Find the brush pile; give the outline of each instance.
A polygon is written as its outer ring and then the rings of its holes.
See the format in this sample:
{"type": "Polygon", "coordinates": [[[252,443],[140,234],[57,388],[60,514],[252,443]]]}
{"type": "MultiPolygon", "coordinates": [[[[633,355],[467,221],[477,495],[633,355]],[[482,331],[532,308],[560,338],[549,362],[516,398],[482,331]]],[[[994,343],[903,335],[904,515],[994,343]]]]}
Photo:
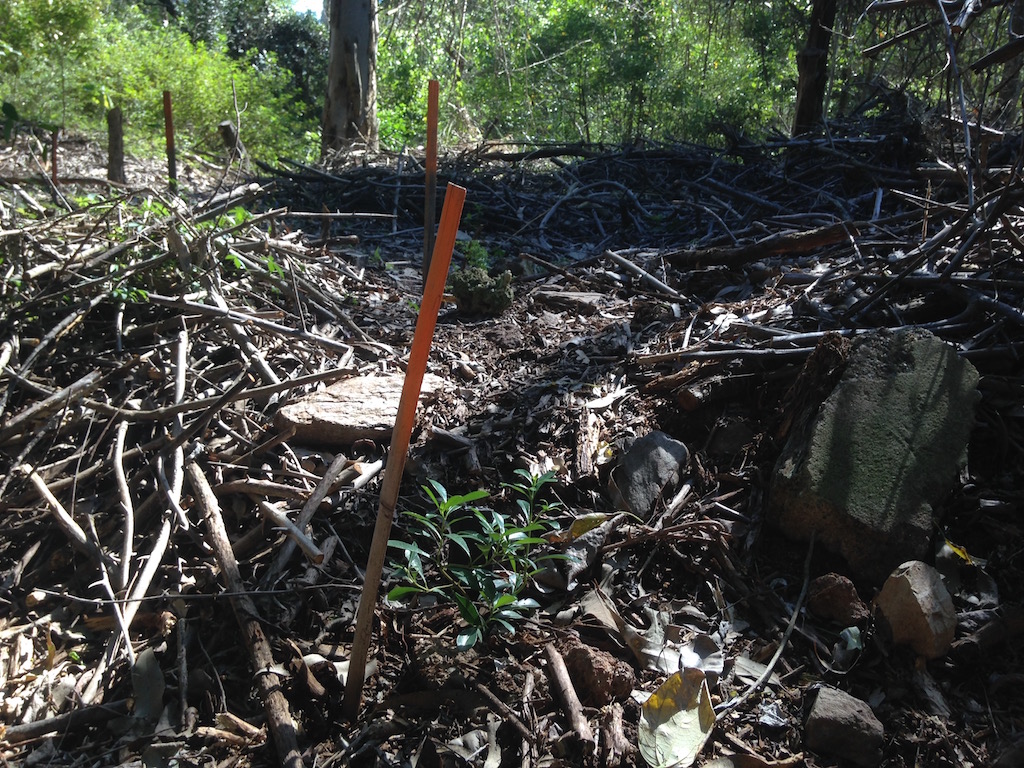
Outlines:
{"type": "Polygon", "coordinates": [[[470,189],[456,260],[513,272],[514,304],[496,318],[443,309],[429,369],[445,383],[421,415],[399,507],[425,514],[431,503],[418,489],[432,479],[455,495],[486,488],[488,509],[507,520],[515,515],[514,471],[553,475],[545,527],[566,532],[591,524],[602,532],[566,583],[536,594],[541,611],[459,653],[455,638],[466,617],[451,600],[382,604],[363,714],[356,723],[341,719],[341,690],[386,445],[367,439],[347,445],[307,445],[274,420],[282,406],[339,379],[400,373],[415,325],[421,285],[423,171],[409,154],[326,171],[292,163],[190,198],[157,191],[155,183],[101,194],[68,184],[41,192],[13,149],[0,156],[0,701],[3,757],[62,765],[135,764],[214,757],[254,764],[590,765],[643,765],[636,747],[642,712],[634,691],[653,692],[664,680],[667,648],[714,673],[717,714],[704,755],[757,766],[835,765],[806,750],[802,701],[825,681],[870,702],[885,725],[884,765],[991,765],[1021,726],[1020,665],[1006,639],[1021,635],[1024,574],[1021,521],[1024,282],[1021,159],[966,174],[930,158],[923,135],[895,119],[851,124],[831,137],[753,144],[734,136],[727,151],[691,146],[485,148],[449,158],[439,177],[470,189]],[[808,613],[781,639],[806,582],[803,549],[762,525],[783,401],[820,340],[908,326],[927,328],[980,369],[982,401],[963,485],[946,505],[943,536],[972,562],[971,580],[958,594],[957,652],[925,669],[873,640],[870,617],[862,619],[860,644],[808,613]],[[655,429],[686,442],[694,462],[687,493],[667,500],[653,521],[621,517],[608,483],[626,445],[655,429]],[[581,679],[579,669],[607,670],[605,683],[581,679]]]}

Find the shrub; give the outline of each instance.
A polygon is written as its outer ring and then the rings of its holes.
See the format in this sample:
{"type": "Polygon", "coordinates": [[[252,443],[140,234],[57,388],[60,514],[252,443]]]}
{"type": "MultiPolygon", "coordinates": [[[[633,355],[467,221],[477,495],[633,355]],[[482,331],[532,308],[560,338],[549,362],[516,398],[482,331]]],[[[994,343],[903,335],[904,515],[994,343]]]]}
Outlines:
{"type": "Polygon", "coordinates": [[[187,35],[174,29],[157,26],[130,8],[119,18],[103,18],[90,33],[91,46],[79,46],[85,53],[68,62],[63,84],[53,78],[54,58],[43,49],[21,57],[18,75],[0,89],[0,96],[13,104],[24,118],[38,122],[67,123],[86,130],[102,131],[105,112],[113,104],[122,107],[126,123],[126,142],[130,150],[147,154],[159,152],[163,145],[162,91],[170,90],[173,95],[175,127],[180,147],[187,150],[221,152],[216,126],[225,119],[235,120],[235,97],[241,114],[241,137],[251,154],[272,159],[281,153],[306,158],[315,143],[316,122],[298,116],[289,72],[276,65],[272,56],[262,56],[259,69],[248,60],[234,60],[199,43],[194,45],[187,35]]]}

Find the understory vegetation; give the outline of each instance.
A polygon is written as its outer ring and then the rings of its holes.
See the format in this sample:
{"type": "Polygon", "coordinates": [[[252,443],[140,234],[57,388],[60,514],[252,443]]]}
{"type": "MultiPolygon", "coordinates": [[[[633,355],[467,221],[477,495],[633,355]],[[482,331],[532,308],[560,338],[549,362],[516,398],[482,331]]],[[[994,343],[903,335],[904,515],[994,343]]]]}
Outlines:
{"type": "MultiPolygon", "coordinates": [[[[663,0],[516,2],[413,3],[379,0],[378,105],[381,145],[392,150],[422,143],[427,80],[437,78],[442,84],[442,143],[456,145],[491,139],[561,142],[622,143],[648,139],[720,143],[744,135],[755,139],[790,130],[799,54],[807,34],[810,4],[804,0],[728,2],[663,0]]],[[[327,68],[328,30],[314,15],[293,13],[287,0],[60,0],[0,0],[0,91],[7,130],[18,124],[102,134],[106,110],[116,105],[124,111],[129,151],[152,154],[162,146],[162,90],[173,92],[177,131],[186,150],[219,152],[217,125],[225,119],[240,123],[242,141],[255,157],[315,160],[327,68]]],[[[867,115],[879,93],[896,93],[918,112],[933,108],[981,118],[1002,129],[1018,120],[1020,111],[1020,66],[1012,60],[978,74],[950,65],[947,29],[931,7],[911,5],[879,12],[840,0],[833,29],[826,116],[867,115]]],[[[957,59],[967,64],[1003,42],[1012,21],[1008,3],[981,16],[955,38],[957,59]]]]}

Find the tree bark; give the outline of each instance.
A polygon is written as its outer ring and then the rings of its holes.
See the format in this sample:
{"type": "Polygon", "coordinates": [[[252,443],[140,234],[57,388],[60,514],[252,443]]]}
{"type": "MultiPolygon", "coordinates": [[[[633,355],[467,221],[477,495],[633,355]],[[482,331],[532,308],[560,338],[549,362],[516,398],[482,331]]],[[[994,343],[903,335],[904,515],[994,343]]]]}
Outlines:
{"type": "Polygon", "coordinates": [[[330,40],[327,91],[323,119],[322,152],[345,149],[356,143],[363,144],[373,151],[378,147],[378,125],[376,113],[376,90],[377,0],[331,0],[329,18],[330,40]]]}
{"type": "Polygon", "coordinates": [[[791,135],[795,136],[809,132],[822,123],[824,115],[824,101],[828,77],[828,60],[832,29],[836,17],[837,0],[813,0],[808,35],[805,47],[797,56],[798,78],[794,121],[791,135]]]}

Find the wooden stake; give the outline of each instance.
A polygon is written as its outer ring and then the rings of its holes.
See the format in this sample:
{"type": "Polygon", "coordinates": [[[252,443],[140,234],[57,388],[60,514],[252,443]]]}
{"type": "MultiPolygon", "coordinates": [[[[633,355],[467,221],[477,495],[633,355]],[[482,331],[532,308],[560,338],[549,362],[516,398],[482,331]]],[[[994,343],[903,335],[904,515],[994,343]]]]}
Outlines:
{"type": "Polygon", "coordinates": [[[344,715],[354,721],[359,712],[367,657],[372,635],[374,610],[378,596],[386,552],[419,397],[456,236],[466,195],[466,189],[453,184],[448,185],[431,266],[421,304],[386,465],[378,511],[357,617],[343,707],[344,715]]]}
{"type": "Polygon", "coordinates": [[[176,167],[176,158],[173,121],[171,91],[163,91],[163,102],[165,126],[166,150],[168,161],[168,169],[169,187],[172,191],[176,191],[177,186],[176,167]]]}
{"type": "Polygon", "coordinates": [[[121,108],[116,106],[107,111],[108,139],[108,163],[107,176],[108,180],[119,183],[125,183],[123,127],[123,114],[121,108]]]}
{"type": "Polygon", "coordinates": [[[439,87],[438,81],[430,80],[428,86],[427,132],[426,151],[424,224],[424,252],[422,274],[425,285],[428,278],[434,243],[435,214],[437,179],[437,134],[439,87]]]}
{"type": "Polygon", "coordinates": [[[59,136],[59,130],[53,130],[51,138],[51,173],[53,186],[56,189],[58,185],[58,158],[59,136]]]}

